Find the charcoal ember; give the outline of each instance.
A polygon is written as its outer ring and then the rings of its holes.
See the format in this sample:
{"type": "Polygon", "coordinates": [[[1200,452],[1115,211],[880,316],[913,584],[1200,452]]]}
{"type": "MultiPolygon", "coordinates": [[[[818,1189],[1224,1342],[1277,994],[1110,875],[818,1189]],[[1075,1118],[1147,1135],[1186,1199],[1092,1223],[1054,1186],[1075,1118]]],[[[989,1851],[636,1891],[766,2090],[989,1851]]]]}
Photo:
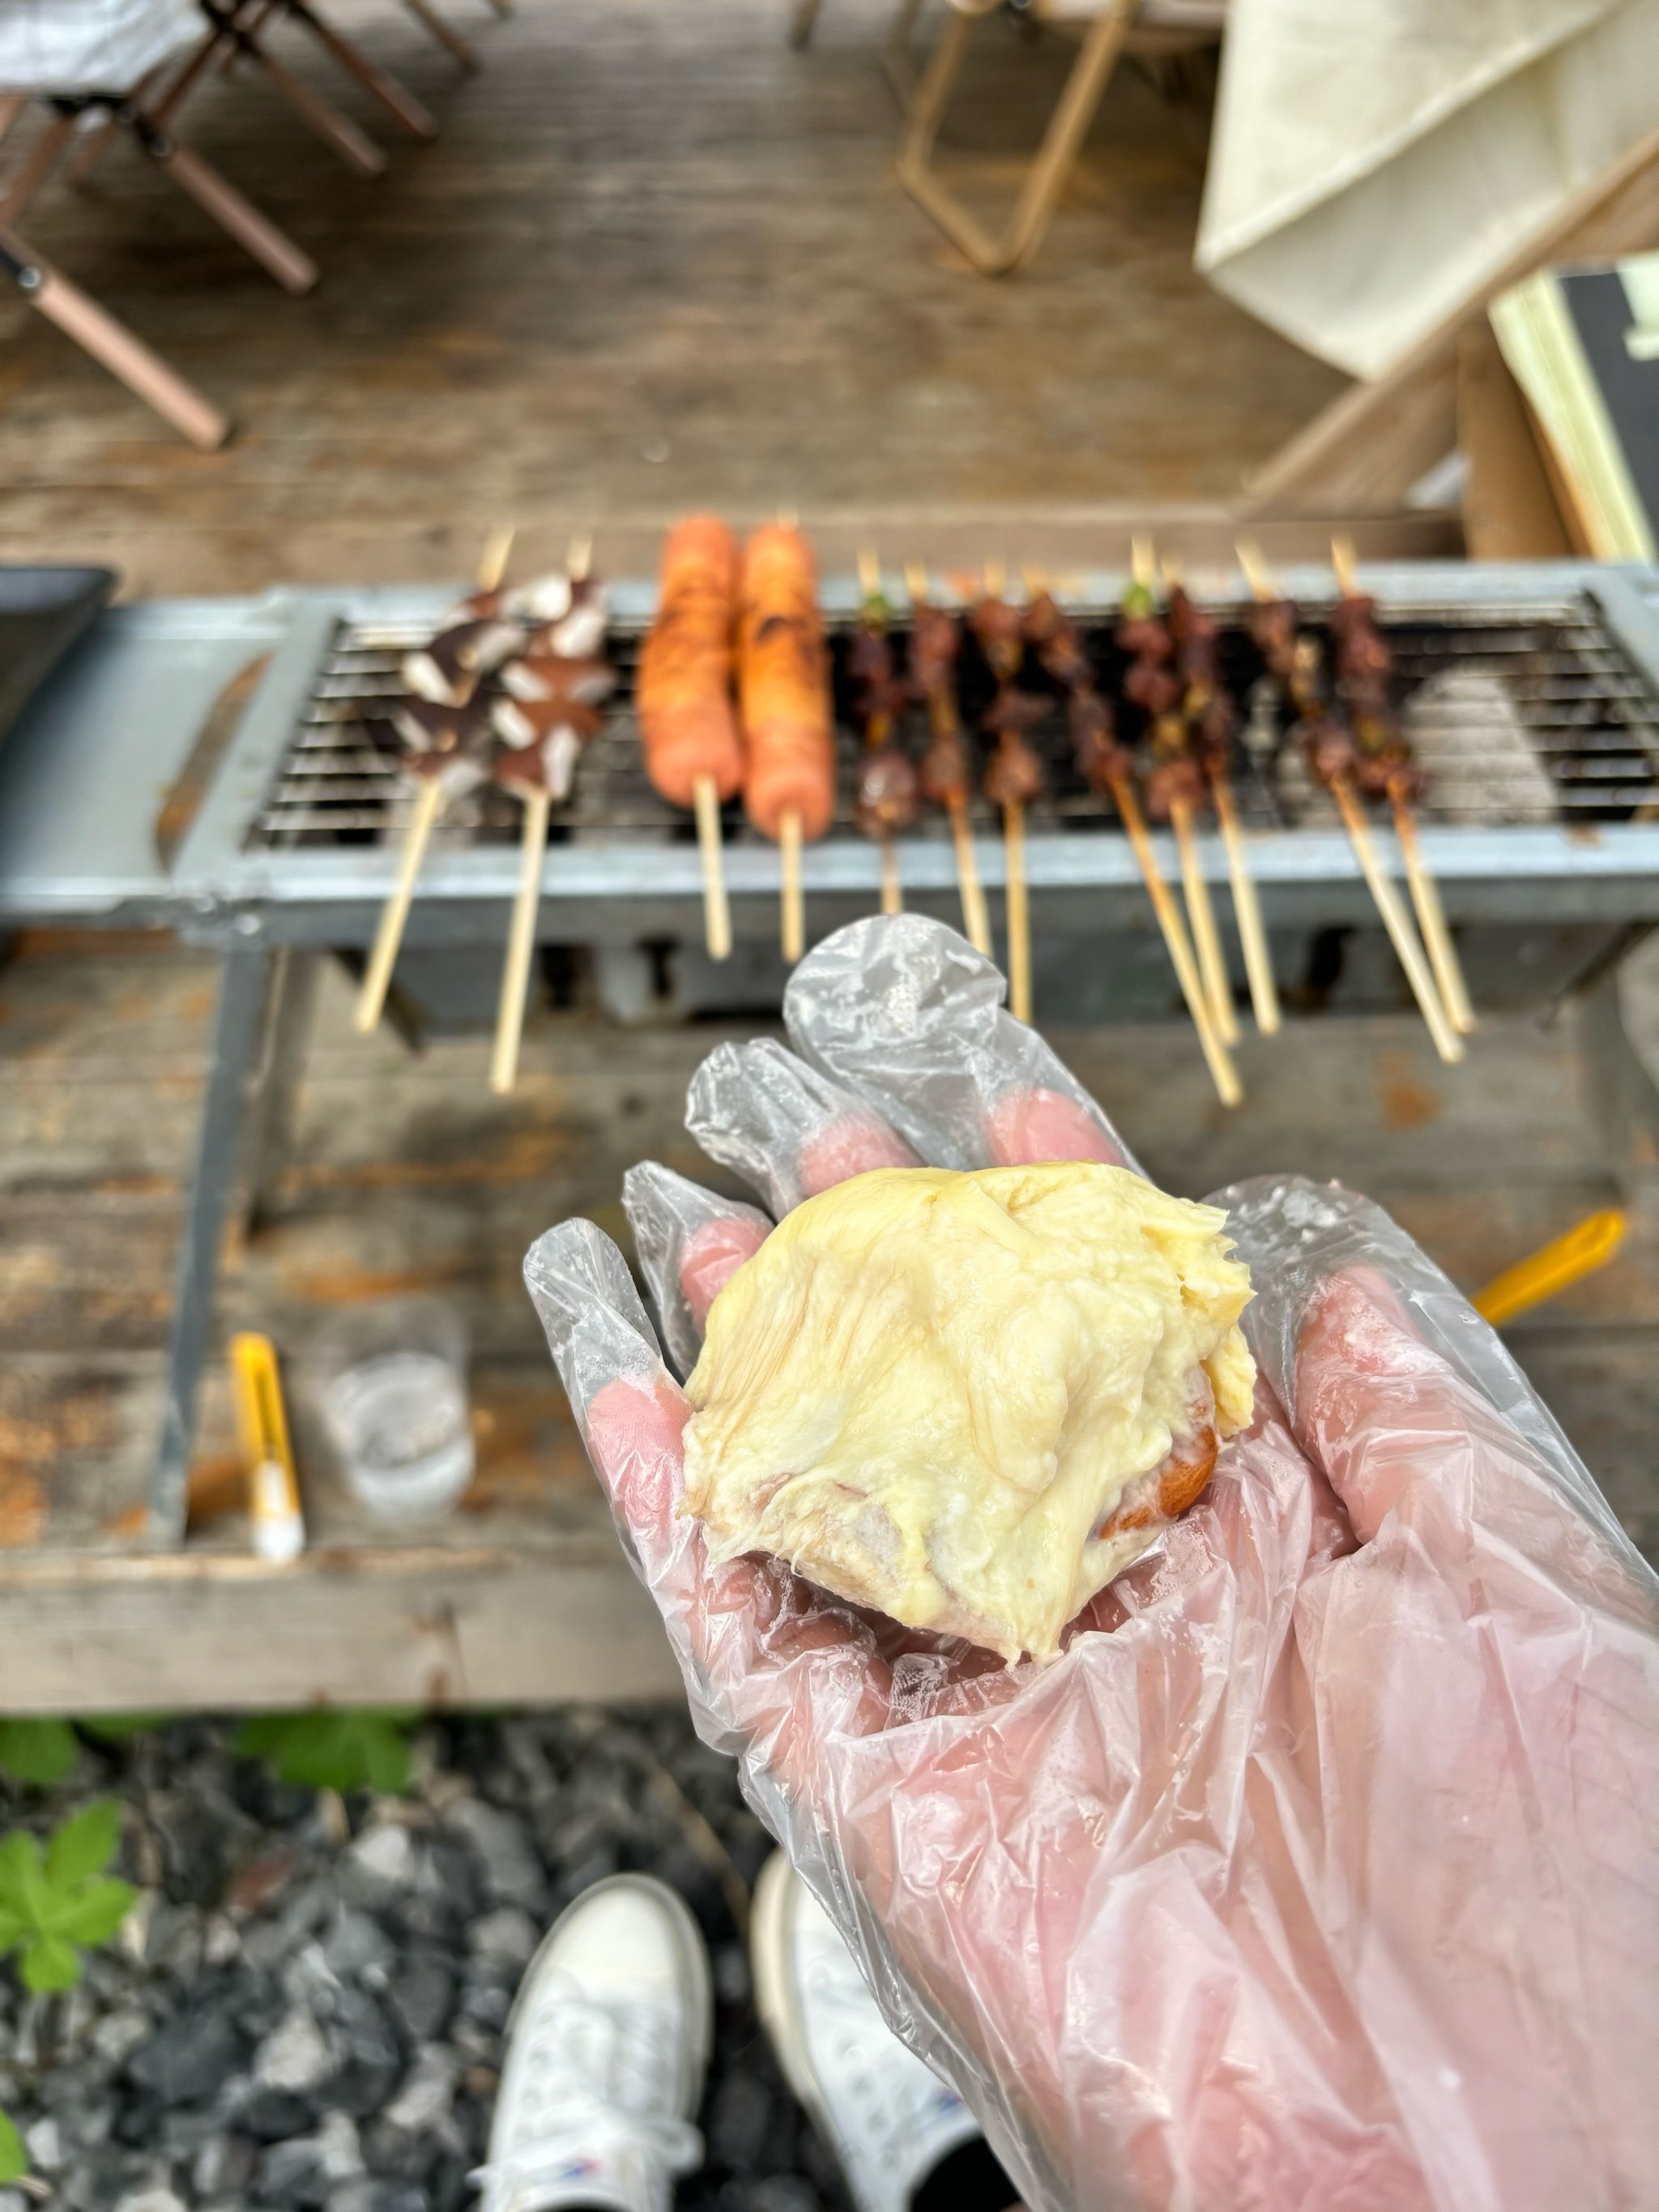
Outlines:
{"type": "Polygon", "coordinates": [[[877,837],[902,831],[915,823],[921,804],[920,783],[915,765],[895,746],[884,746],[866,754],[860,763],[856,790],[855,818],[860,830],[867,836],[877,837]]]}

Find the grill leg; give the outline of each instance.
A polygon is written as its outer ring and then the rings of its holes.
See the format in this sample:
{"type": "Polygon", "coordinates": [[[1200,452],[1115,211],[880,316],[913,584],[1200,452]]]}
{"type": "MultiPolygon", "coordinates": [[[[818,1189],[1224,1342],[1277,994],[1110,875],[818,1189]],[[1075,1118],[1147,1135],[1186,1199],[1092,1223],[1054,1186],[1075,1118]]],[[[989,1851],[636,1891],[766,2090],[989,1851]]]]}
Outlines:
{"type": "Polygon", "coordinates": [[[151,1493],[148,1538],[152,1549],[174,1549],[182,1543],[186,1514],[188,1471],[198,1392],[210,1334],[222,1235],[241,1152],[251,1096],[258,1081],[258,1064],[275,963],[269,949],[233,951],[224,957],[211,1036],[206,1090],[178,1270],[162,1432],[151,1493]]]}
{"type": "Polygon", "coordinates": [[[1625,1024],[1620,991],[1620,964],[1611,965],[1575,1002],[1578,1044],[1595,1111],[1601,1125],[1611,1170],[1631,1205],[1650,1207],[1659,1203],[1659,1088],[1630,1039],[1625,1024]]]}
{"type": "Polygon", "coordinates": [[[248,1123],[244,1164],[245,1217],[249,1233],[256,1233],[270,1218],[276,1188],[289,1152],[298,1094],[313,1025],[323,956],[301,947],[284,947],[275,957],[266,1029],[266,1043],[248,1123]]]}

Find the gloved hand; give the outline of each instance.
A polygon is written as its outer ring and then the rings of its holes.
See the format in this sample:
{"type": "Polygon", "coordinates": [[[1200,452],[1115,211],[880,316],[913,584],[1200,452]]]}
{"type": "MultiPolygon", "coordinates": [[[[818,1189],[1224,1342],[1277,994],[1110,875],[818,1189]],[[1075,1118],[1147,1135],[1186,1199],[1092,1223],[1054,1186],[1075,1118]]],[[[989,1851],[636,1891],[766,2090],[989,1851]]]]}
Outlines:
{"type": "MultiPolygon", "coordinates": [[[[1080,1618],[1058,1663],[1021,1668],[860,1614],[761,1557],[710,1569],[696,1523],[677,1516],[686,1408],[618,1251],[590,1223],[567,1222],[532,1249],[526,1277],[624,1539],[662,1610],[704,1738],[739,1758],[746,1792],[849,1940],[895,2028],[960,2088],[1035,2212],[1132,2205],[1494,2211],[1650,2203],[1659,2163],[1659,1586],[1498,1339],[1386,1215],[1343,1189],[1285,1177],[1218,1194],[1257,1289],[1244,1323],[1261,1371],[1255,1425],[1224,1449],[1205,1498],[1080,1618]]],[[[1003,1013],[996,972],[943,926],[912,915],[844,929],[796,969],[784,1010],[796,1056],[769,1042],[717,1050],[693,1083],[689,1127],[780,1211],[847,1173],[917,1158],[951,1166],[1127,1155],[1103,1115],[1040,1041],[1003,1013]]],[[[685,1367],[717,1287],[765,1234],[768,1218],[647,1165],[629,1176],[628,1207],[672,1357],[685,1367]]]]}

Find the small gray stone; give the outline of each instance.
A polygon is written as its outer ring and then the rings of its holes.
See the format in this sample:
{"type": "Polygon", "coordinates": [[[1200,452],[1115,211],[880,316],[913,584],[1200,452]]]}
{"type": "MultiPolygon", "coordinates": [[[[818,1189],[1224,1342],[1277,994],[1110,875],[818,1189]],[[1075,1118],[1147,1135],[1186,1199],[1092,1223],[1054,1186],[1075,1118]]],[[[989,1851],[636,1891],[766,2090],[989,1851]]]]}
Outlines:
{"type": "Polygon", "coordinates": [[[241,1936],[234,1921],[226,1913],[216,1913],[209,1918],[204,1930],[204,1959],[209,1967],[216,1967],[230,1964],[241,1954],[241,1936]]]}
{"type": "Polygon", "coordinates": [[[286,1897],[282,1911],[275,1918],[260,1921],[250,1928],[242,1938],[243,1955],[249,1966],[266,1972],[278,1966],[301,1948],[330,1916],[334,1902],[331,1884],[319,1880],[304,1885],[286,1897]]]}
{"type": "Polygon", "coordinates": [[[522,1910],[510,1905],[499,1908],[474,1923],[468,1932],[468,1948],[475,1955],[520,1968],[526,1965],[539,1946],[542,1927],[522,1910]]]}
{"type": "Polygon", "coordinates": [[[419,1852],[407,1828],[388,1823],[365,1830],[342,1855],[339,1863],[340,1892],[349,1904],[370,1908],[390,1902],[413,1888],[419,1876],[419,1852]]]}
{"type": "Polygon", "coordinates": [[[392,2103],[387,2106],[384,2118],[395,2127],[414,2136],[431,2132],[447,2118],[452,2106],[459,2069],[453,2053],[441,2045],[429,2045],[422,2049],[392,2103]]]}
{"type": "Polygon", "coordinates": [[[33,2212],[29,2201],[16,2191],[8,2188],[0,2190],[0,2212],[33,2212]]]}
{"type": "Polygon", "coordinates": [[[259,2087],[292,2094],[302,2094],[319,2087],[334,2069],[335,2059],[327,2039],[308,2012],[297,2007],[259,2046],[254,2058],[253,2078],[259,2087]]]}
{"type": "Polygon", "coordinates": [[[465,1838],[478,1856],[490,1895],[500,1903],[521,1905],[535,1912],[545,1908],[546,1881],[526,1823],[516,1814],[504,1812],[477,1799],[469,1799],[452,1808],[447,1817],[447,1828],[465,1838]]]}
{"type": "Polygon", "coordinates": [[[64,2163],[63,2143],[58,2124],[54,2118],[46,2118],[36,2121],[25,2130],[23,2139],[33,2166],[44,2173],[54,2173],[60,2170],[64,2163]]]}
{"type": "Polygon", "coordinates": [[[329,1966],[321,1945],[313,1941],[306,1942],[284,1965],[280,1974],[282,1987],[290,2009],[306,2009],[320,2021],[332,2018],[343,1985],[329,1966]]]}
{"type": "Polygon", "coordinates": [[[397,2020],[411,2039],[419,2043],[441,2035],[454,2009],[454,1977],[440,1960],[428,1956],[416,1956],[392,1982],[386,1998],[397,2020]]]}
{"type": "Polygon", "coordinates": [[[366,1969],[379,1968],[389,1973],[394,1966],[397,1953],[386,1936],[370,1915],[342,1904],[321,1942],[321,1955],[331,1972],[338,1978],[362,1976],[366,1969]]]}
{"type": "Polygon", "coordinates": [[[153,2037],[131,2058],[127,2069],[131,2077],[169,2105],[207,2101],[235,2069],[240,2055],[240,2046],[232,2024],[221,2013],[204,2011],[190,2014],[153,2037]]]}
{"type": "Polygon", "coordinates": [[[122,2196],[114,2207],[114,2212],[187,2212],[187,2209],[169,2187],[163,2184],[154,2184],[122,2196]]]}
{"type": "Polygon", "coordinates": [[[255,2164],[254,2147],[246,2138],[219,2130],[201,2145],[193,2161],[191,2177],[194,2191],[201,2197],[211,2197],[222,2194],[234,2198],[245,2192],[255,2164]]]}

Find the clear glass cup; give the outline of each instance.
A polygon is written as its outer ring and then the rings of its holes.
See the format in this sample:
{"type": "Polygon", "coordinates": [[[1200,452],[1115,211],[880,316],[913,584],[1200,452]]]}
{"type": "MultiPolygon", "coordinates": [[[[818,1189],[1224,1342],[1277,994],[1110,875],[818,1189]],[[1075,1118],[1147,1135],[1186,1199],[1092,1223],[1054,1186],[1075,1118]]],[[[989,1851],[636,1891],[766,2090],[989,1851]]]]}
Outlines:
{"type": "Polygon", "coordinates": [[[320,1333],[308,1362],[310,1389],[319,1419],[349,1487],[368,1510],[380,1518],[399,1521],[433,1518],[449,1510],[471,1482],[475,1466],[467,1384],[467,1341],[465,1326],[453,1309],[438,1298],[410,1297],[368,1303],[341,1313],[320,1333]]]}

